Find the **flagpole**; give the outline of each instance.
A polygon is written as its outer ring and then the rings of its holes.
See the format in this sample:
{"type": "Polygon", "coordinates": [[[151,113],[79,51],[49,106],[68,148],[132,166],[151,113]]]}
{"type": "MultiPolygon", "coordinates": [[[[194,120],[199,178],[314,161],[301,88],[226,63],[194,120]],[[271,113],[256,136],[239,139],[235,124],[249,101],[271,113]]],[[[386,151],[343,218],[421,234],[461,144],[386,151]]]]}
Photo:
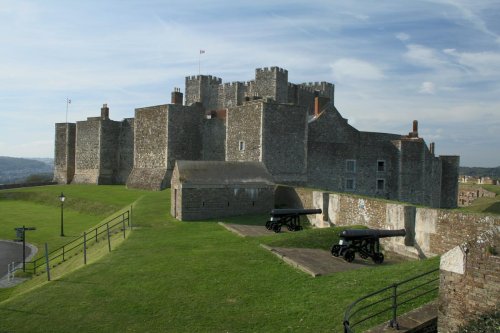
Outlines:
{"type": "Polygon", "coordinates": [[[69,103],[71,103],[70,99],[68,97],[66,100],[66,123],[68,123],[68,109],[69,103]]]}

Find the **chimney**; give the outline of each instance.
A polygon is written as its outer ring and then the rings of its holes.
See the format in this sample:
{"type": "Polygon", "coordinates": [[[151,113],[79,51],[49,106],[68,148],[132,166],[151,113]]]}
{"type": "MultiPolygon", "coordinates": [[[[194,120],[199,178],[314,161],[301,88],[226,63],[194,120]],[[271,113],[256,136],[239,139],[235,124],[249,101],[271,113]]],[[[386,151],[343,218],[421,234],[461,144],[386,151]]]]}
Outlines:
{"type": "Polygon", "coordinates": [[[102,108],[101,109],[101,119],[104,120],[109,120],[109,109],[107,105],[108,104],[103,104],[102,108]]]}
{"type": "Polygon", "coordinates": [[[180,91],[180,88],[174,88],[174,90],[171,95],[171,104],[183,105],[183,95],[180,91]]]}
{"type": "Polygon", "coordinates": [[[314,116],[317,117],[319,116],[319,93],[318,91],[314,91],[314,116]]]}
{"type": "Polygon", "coordinates": [[[429,148],[431,154],[434,155],[435,153],[435,143],[433,142],[431,142],[429,148]]]}
{"type": "Polygon", "coordinates": [[[417,136],[418,138],[418,122],[419,121],[415,120],[413,122],[413,132],[416,138],[417,136]]]}

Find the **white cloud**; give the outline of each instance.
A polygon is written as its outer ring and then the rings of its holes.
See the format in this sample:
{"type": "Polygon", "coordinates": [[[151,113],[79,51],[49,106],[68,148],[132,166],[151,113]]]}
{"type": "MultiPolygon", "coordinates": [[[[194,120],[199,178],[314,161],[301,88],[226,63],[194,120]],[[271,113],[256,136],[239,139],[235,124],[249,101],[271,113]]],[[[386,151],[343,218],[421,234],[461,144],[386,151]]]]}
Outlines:
{"type": "Polygon", "coordinates": [[[396,35],[395,37],[399,40],[404,42],[405,41],[409,40],[411,38],[409,34],[402,32],[401,32],[397,34],[396,35]]]}
{"type": "Polygon", "coordinates": [[[333,72],[333,76],[341,80],[347,79],[362,80],[379,80],[384,78],[383,72],[377,66],[365,61],[357,59],[351,58],[343,58],[338,60],[331,65],[333,72]]]}
{"type": "Polygon", "coordinates": [[[422,83],[420,88],[419,92],[425,94],[435,94],[436,90],[436,87],[434,83],[432,82],[427,81],[422,83]]]}
{"type": "Polygon", "coordinates": [[[459,52],[454,49],[446,49],[442,51],[448,55],[452,57],[457,63],[465,67],[474,72],[483,76],[493,76],[500,75],[500,52],[484,51],[486,52],[459,52]]]}
{"type": "Polygon", "coordinates": [[[403,55],[409,62],[415,65],[432,68],[439,68],[446,64],[446,63],[435,50],[422,45],[414,44],[408,44],[407,47],[407,52],[403,55]]]}

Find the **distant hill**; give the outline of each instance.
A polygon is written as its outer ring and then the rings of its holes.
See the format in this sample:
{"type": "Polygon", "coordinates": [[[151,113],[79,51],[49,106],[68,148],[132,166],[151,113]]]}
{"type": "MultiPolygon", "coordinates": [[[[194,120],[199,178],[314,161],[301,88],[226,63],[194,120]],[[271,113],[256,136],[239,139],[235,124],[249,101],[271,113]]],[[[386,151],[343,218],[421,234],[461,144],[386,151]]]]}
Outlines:
{"type": "Polygon", "coordinates": [[[48,176],[52,177],[53,171],[53,159],[44,158],[39,160],[23,158],[19,158],[0,156],[0,184],[5,184],[22,182],[29,176],[34,174],[48,176]]]}
{"type": "Polygon", "coordinates": [[[477,177],[490,177],[495,179],[499,179],[500,177],[500,166],[494,168],[472,167],[460,167],[459,171],[460,175],[465,175],[477,177]]]}

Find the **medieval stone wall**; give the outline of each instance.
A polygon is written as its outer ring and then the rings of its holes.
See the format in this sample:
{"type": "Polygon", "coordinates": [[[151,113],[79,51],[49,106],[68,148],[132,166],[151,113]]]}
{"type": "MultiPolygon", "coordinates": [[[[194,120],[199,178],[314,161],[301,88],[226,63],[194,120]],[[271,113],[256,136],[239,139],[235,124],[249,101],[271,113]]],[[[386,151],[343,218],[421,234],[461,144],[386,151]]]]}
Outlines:
{"type": "Polygon", "coordinates": [[[170,174],[174,168],[176,160],[200,160],[202,156],[202,141],[201,124],[203,120],[204,112],[203,108],[198,103],[190,107],[179,105],[168,105],[168,114],[167,135],[168,139],[167,144],[167,168],[170,174]]]}
{"type": "Polygon", "coordinates": [[[167,186],[167,178],[171,175],[167,175],[168,125],[168,105],[161,105],[143,108],[139,108],[135,110],[134,133],[134,166],[127,181],[127,187],[139,188],[155,190],[159,190],[167,186]]]}
{"type": "Polygon", "coordinates": [[[119,162],[119,140],[121,128],[121,123],[107,119],[101,121],[100,138],[100,159],[98,184],[105,184],[109,185],[117,183],[119,162]]]}
{"type": "Polygon", "coordinates": [[[263,103],[262,135],[262,160],[273,177],[276,182],[291,182],[306,181],[307,177],[307,117],[306,110],[300,106],[295,106],[272,103],[263,103]]]}
{"type": "Polygon", "coordinates": [[[55,138],[54,161],[54,181],[58,183],[67,184],[71,183],[73,179],[75,171],[75,148],[76,124],[72,123],[57,123],[55,126],[55,138]]]}
{"type": "Polygon", "coordinates": [[[76,124],[76,137],[75,160],[75,174],[73,182],[77,184],[81,183],[94,184],[98,184],[100,163],[100,155],[101,117],[95,117],[93,118],[88,118],[87,121],[78,121],[76,124]]]}
{"type": "Polygon", "coordinates": [[[242,186],[238,187],[226,186],[228,187],[211,187],[185,188],[181,188],[181,208],[182,214],[177,217],[183,220],[196,220],[228,216],[269,213],[274,206],[274,189],[272,186],[264,187],[242,186]]]}
{"type": "Polygon", "coordinates": [[[498,253],[500,242],[500,227],[497,226],[455,247],[441,257],[438,315],[438,331],[444,333],[458,332],[459,326],[463,326],[482,315],[489,314],[500,309],[500,257],[498,253]]]}
{"type": "Polygon", "coordinates": [[[288,71],[278,67],[273,67],[269,68],[265,68],[257,68],[255,74],[255,86],[253,91],[254,95],[261,97],[264,99],[269,98],[274,100],[279,103],[288,103],[288,71]]]}
{"type": "Polygon", "coordinates": [[[233,108],[228,112],[226,120],[226,161],[262,161],[262,144],[261,140],[263,105],[261,101],[252,101],[240,106],[233,108]]]}
{"type": "Polygon", "coordinates": [[[453,208],[457,207],[458,189],[458,185],[457,180],[459,176],[459,170],[460,156],[439,156],[442,165],[441,180],[441,187],[440,208],[453,208]]]}
{"type": "Polygon", "coordinates": [[[133,168],[134,158],[134,118],[125,118],[121,123],[121,129],[119,134],[119,138],[118,145],[119,146],[118,173],[116,177],[116,182],[119,184],[125,184],[133,168]]]}
{"type": "Polygon", "coordinates": [[[209,161],[211,160],[216,161],[225,161],[225,146],[226,130],[225,119],[215,117],[210,119],[204,119],[202,123],[202,160],[209,161]]]}

